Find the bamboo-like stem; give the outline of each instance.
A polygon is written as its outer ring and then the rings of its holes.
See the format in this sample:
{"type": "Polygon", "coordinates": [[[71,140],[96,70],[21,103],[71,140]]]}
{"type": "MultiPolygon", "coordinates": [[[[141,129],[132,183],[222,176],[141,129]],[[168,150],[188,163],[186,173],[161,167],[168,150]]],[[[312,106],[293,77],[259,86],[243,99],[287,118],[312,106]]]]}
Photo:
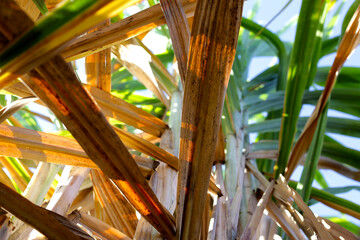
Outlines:
{"type": "Polygon", "coordinates": [[[21,0],[15,0],[16,3],[20,6],[22,10],[26,12],[26,14],[30,17],[32,21],[36,22],[37,19],[40,14],[40,12],[39,10],[33,1],[21,0]]]}
{"type": "Polygon", "coordinates": [[[197,239],[199,235],[202,214],[204,207],[211,169],[213,164],[215,151],[226,87],[229,79],[232,65],[234,58],[241,18],[243,1],[215,1],[198,1],[196,7],[193,27],[191,36],[188,65],[185,85],[183,114],[182,114],[180,154],[180,167],[178,189],[177,222],[178,234],[181,239],[197,239]]]}

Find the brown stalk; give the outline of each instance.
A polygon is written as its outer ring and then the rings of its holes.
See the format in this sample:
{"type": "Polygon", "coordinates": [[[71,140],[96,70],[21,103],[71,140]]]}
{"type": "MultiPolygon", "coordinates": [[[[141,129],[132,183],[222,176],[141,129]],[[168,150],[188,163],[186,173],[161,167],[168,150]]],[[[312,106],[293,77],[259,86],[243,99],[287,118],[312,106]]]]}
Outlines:
{"type": "MultiPolygon", "coordinates": [[[[117,97],[114,96],[96,87],[84,84],[84,86],[91,94],[99,105],[102,111],[105,116],[113,118],[135,127],[156,136],[161,136],[162,132],[169,127],[163,122],[163,121],[141,109],[134,106],[117,97]]],[[[7,87],[6,90],[18,96],[23,97],[33,96],[33,93],[21,82],[19,82],[7,87]]],[[[44,103],[38,100],[37,103],[44,105],[44,103]]]]}
{"type": "MultiPolygon", "coordinates": [[[[152,226],[151,226],[142,216],[138,222],[135,232],[134,239],[140,239],[149,240],[153,238],[154,239],[161,239],[161,236],[159,236],[158,232],[154,230],[152,226]]],[[[156,192],[157,190],[158,172],[156,171],[151,177],[149,181],[149,184],[153,190],[154,191],[156,192]]]]}
{"type": "Polygon", "coordinates": [[[341,68],[346,60],[355,49],[359,43],[360,39],[360,5],[359,5],[347,27],[346,31],[341,41],[338,49],[336,55],[335,59],[331,68],[329,72],[323,92],[318,101],[314,110],[312,114],[308,120],[302,132],[300,137],[295,146],[290,156],[285,175],[285,179],[289,179],[299,162],[301,158],[305,153],[309,147],[312,141],[312,139],[315,133],[318,121],[324,109],[334,87],[336,82],[336,78],[341,68]]]}
{"type": "Polygon", "coordinates": [[[200,240],[207,240],[208,238],[208,233],[210,221],[212,216],[213,208],[213,203],[214,201],[210,194],[207,194],[206,200],[203,213],[202,220],[202,224],[200,234],[200,240]]]}
{"type": "Polygon", "coordinates": [[[23,221],[35,228],[41,232],[50,239],[56,239],[60,240],[67,239],[80,239],[93,239],[89,236],[75,225],[65,221],[63,217],[45,209],[38,206],[32,203],[28,200],[6,186],[0,182],[0,206],[16,216],[23,221]],[[66,222],[69,227],[71,226],[71,229],[70,229],[64,225],[66,222]]]}
{"type": "Polygon", "coordinates": [[[84,212],[75,211],[70,214],[70,215],[66,216],[74,222],[79,223],[87,228],[92,232],[98,235],[103,238],[110,240],[130,240],[130,238],[128,237],[120,231],[107,224],[100,220],[87,214],[84,212]]]}
{"type": "Polygon", "coordinates": [[[264,209],[265,209],[270,198],[274,187],[275,181],[271,181],[269,185],[261,198],[258,203],[255,211],[252,216],[250,221],[247,225],[241,237],[242,240],[251,239],[254,237],[262,217],[264,209]]]}
{"type": "Polygon", "coordinates": [[[183,239],[194,239],[198,238],[201,225],[201,219],[207,192],[211,170],[213,164],[217,138],[219,132],[222,109],[227,85],[235,53],[242,12],[243,1],[222,1],[216,0],[208,1],[202,0],[197,2],[190,44],[189,55],[185,85],[184,99],[181,128],[180,155],[180,167],[178,189],[177,224],[179,236],[183,239]]]}
{"type": "Polygon", "coordinates": [[[178,66],[183,87],[185,85],[185,81],[187,66],[187,60],[189,48],[190,35],[190,31],[189,27],[184,10],[181,4],[180,0],[160,0],[160,4],[166,20],[169,30],[175,55],[178,62],[178,66]]]}
{"type": "Polygon", "coordinates": [[[98,199],[100,204],[105,211],[110,221],[112,226],[119,230],[128,236],[132,238],[134,235],[135,231],[138,221],[135,213],[135,209],[130,205],[120,192],[116,189],[108,178],[104,174],[99,171],[93,171],[91,175],[92,180],[94,185],[94,190],[98,199]]]}
{"type": "MultiPolygon", "coordinates": [[[[80,37],[71,41],[69,46],[60,54],[68,61],[72,61],[76,59],[84,57],[107,48],[111,46],[119,44],[142,33],[146,32],[166,23],[165,18],[161,9],[160,4],[158,4],[151,7],[107,27],[90,34],[80,37]]],[[[195,0],[182,0],[182,3],[184,10],[188,17],[193,15],[195,7],[195,0]]]]}
{"type": "Polygon", "coordinates": [[[220,128],[217,143],[215,151],[215,158],[214,165],[219,164],[217,163],[224,164],[225,164],[225,142],[224,135],[222,129],[222,125],[220,125],[220,128]]]}
{"type": "MultiPolygon", "coordinates": [[[[137,222],[135,211],[129,203],[124,198],[118,190],[119,189],[114,189],[113,184],[101,171],[95,170],[91,170],[91,177],[98,201],[112,225],[125,232],[128,236],[133,237],[137,222]]],[[[87,76],[87,82],[105,93],[110,93],[111,89],[111,49],[109,48],[102,51],[90,55],[85,58],[85,65],[87,76]]],[[[107,26],[111,22],[107,21],[102,26],[107,26]]]]}
{"type": "MultiPolygon", "coordinates": [[[[173,218],[160,203],[142,175],[140,170],[133,159],[104,116],[98,106],[88,92],[84,89],[74,73],[72,67],[68,65],[58,54],[47,62],[30,72],[32,78],[23,78],[27,84],[42,101],[46,103],[55,114],[66,126],[94,162],[112,179],[138,211],[162,233],[167,239],[173,239],[175,234],[175,226],[173,218]]],[[[21,23],[32,25],[31,20],[26,16],[22,16],[21,23]]],[[[10,30],[17,29],[17,25],[12,25],[10,30]]],[[[16,31],[11,33],[16,36],[16,31]]]]}

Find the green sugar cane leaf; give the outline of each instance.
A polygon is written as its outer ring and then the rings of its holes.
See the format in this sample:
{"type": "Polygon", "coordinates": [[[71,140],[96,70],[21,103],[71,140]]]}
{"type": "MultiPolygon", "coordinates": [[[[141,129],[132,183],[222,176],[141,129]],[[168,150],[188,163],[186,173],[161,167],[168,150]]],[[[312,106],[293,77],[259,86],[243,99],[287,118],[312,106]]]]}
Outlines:
{"type": "Polygon", "coordinates": [[[282,124],[280,133],[279,156],[275,169],[275,178],[277,178],[280,173],[284,173],[288,160],[294,139],[296,130],[296,124],[302,105],[302,99],[303,95],[309,75],[309,69],[312,63],[316,36],[319,24],[324,8],[324,1],[320,0],[314,1],[306,0],[302,2],[293,50],[291,54],[291,58],[289,67],[288,80],[286,87],[282,124]]]}
{"type": "Polygon", "coordinates": [[[327,116],[329,101],[324,110],[321,114],[317,128],[311,144],[309,150],[308,150],[306,159],[300,180],[300,184],[297,186],[297,190],[303,199],[306,204],[310,198],[311,188],[316,175],[318,162],[319,162],[319,158],[322,151],[322,146],[323,144],[325,131],[327,123],[327,116]]]}
{"type": "Polygon", "coordinates": [[[316,170],[315,179],[316,182],[323,188],[329,188],[329,185],[328,185],[326,180],[323,175],[319,170],[316,170]]]}
{"type": "Polygon", "coordinates": [[[47,7],[44,0],[33,0],[33,1],[37,7],[43,15],[47,13],[48,11],[47,7]]]}
{"type": "Polygon", "coordinates": [[[10,164],[15,170],[28,184],[31,179],[31,177],[28,173],[24,168],[24,167],[20,161],[16,158],[10,157],[5,157],[10,164]]]}

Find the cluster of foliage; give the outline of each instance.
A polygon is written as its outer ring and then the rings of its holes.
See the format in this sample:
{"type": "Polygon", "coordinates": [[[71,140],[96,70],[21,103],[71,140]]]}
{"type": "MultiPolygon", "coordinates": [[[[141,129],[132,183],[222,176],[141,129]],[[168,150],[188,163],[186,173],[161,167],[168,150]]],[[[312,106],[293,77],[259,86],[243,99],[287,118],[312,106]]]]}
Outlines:
{"type": "Polygon", "coordinates": [[[360,1],[356,0],[345,10],[345,0],[303,0],[298,18],[289,20],[279,32],[275,33],[254,21],[262,1],[256,1],[247,17],[233,13],[242,11],[243,0],[226,1],[186,0],[88,0],[80,1],[32,0],[1,0],[0,5],[0,74],[0,120],[0,239],[39,239],[45,236],[51,239],[271,239],[278,237],[294,239],[359,239],[360,227],[348,220],[348,216],[360,219],[360,205],[336,195],[360,190],[359,186],[332,187],[326,182],[327,174],[338,174],[355,181],[360,181],[360,151],[348,147],[331,137],[333,133],[360,139],[360,108],[357,100],[360,96],[360,67],[342,67],[359,42],[360,1]],[[260,57],[271,57],[277,60],[254,77],[249,77],[251,61],[260,57]],[[342,213],[343,217],[315,216],[309,207],[319,202],[342,213]],[[281,35],[296,25],[294,42],[281,41],[281,35]],[[333,65],[318,67],[320,60],[336,53],[333,65]],[[300,181],[289,180],[298,165],[303,165],[300,181]],[[314,106],[310,117],[299,116],[304,105],[314,106]],[[331,36],[333,28],[342,23],[340,36],[331,36]],[[152,49],[156,42],[166,43],[158,49],[152,49]],[[315,181],[320,188],[313,188],[315,181]]]}

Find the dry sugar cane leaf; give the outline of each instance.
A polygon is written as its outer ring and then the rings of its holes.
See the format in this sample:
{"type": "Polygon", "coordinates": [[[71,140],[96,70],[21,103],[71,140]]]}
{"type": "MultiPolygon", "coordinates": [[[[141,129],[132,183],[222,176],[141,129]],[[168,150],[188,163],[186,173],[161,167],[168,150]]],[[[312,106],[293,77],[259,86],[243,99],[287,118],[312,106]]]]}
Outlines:
{"type": "MultiPolygon", "coordinates": [[[[99,30],[91,34],[86,35],[73,40],[67,48],[62,53],[62,55],[68,62],[91,54],[95,52],[100,51],[113,45],[116,45],[140,34],[153,29],[166,23],[164,15],[159,4],[157,4],[151,7],[109,26],[99,30]]],[[[182,0],[182,3],[184,10],[188,17],[193,15],[196,1],[194,0],[182,0]]]]}
{"type": "Polygon", "coordinates": [[[189,27],[184,10],[181,4],[180,0],[160,0],[160,4],[164,14],[169,30],[176,58],[177,58],[178,66],[183,86],[185,86],[186,69],[187,65],[187,59],[189,47],[190,35],[190,31],[189,27]]]}
{"type": "Polygon", "coordinates": [[[0,206],[16,216],[23,221],[37,229],[45,235],[51,239],[56,239],[60,240],[65,239],[93,239],[78,227],[76,225],[72,224],[67,221],[62,216],[40,207],[32,203],[28,200],[4,185],[0,182],[0,206]]]}
{"type": "Polygon", "coordinates": [[[85,85],[85,86],[96,100],[105,115],[121,121],[153,135],[158,137],[169,127],[163,121],[158,118],[135,106],[126,102],[121,99],[103,91],[100,89],[89,85],[85,85]]]}
{"type": "Polygon", "coordinates": [[[235,53],[242,12],[243,1],[207,1],[201,0],[197,2],[192,29],[185,85],[184,99],[181,128],[179,181],[178,186],[177,225],[179,237],[183,239],[195,239],[199,237],[203,207],[205,203],[211,170],[213,164],[217,138],[219,132],[222,109],[227,85],[235,53]]]}
{"type": "MultiPolygon", "coordinates": [[[[92,95],[96,101],[99,105],[102,111],[105,116],[110,117],[128,124],[142,130],[155,136],[161,136],[164,130],[169,127],[163,121],[156,117],[143,110],[132,105],[119,98],[96,87],[85,84],[84,86],[92,95]]],[[[18,96],[23,97],[29,97],[34,95],[22,82],[18,82],[8,87],[7,86],[6,91],[10,92],[18,96]]],[[[44,103],[40,101],[36,102],[44,105],[44,103]]]]}
{"type": "Polygon", "coordinates": [[[117,229],[94,217],[85,213],[85,212],[74,211],[69,215],[67,217],[80,224],[84,226],[92,232],[93,232],[109,240],[129,240],[131,239],[117,229]]]}

